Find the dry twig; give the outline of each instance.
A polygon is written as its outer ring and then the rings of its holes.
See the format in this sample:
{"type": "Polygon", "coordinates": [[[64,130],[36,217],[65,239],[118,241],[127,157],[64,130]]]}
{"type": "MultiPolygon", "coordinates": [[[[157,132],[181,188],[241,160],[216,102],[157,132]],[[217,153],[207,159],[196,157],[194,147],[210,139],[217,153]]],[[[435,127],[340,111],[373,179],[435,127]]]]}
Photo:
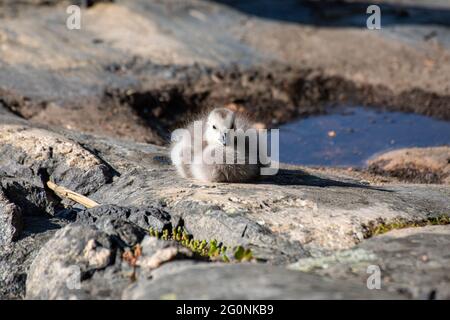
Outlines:
{"type": "Polygon", "coordinates": [[[82,195],[68,189],[64,187],[56,185],[56,184],[48,180],[47,185],[48,187],[55,192],[55,194],[61,198],[65,198],[71,200],[80,204],[86,207],[87,208],[91,208],[95,207],[99,205],[98,203],[82,195]]]}

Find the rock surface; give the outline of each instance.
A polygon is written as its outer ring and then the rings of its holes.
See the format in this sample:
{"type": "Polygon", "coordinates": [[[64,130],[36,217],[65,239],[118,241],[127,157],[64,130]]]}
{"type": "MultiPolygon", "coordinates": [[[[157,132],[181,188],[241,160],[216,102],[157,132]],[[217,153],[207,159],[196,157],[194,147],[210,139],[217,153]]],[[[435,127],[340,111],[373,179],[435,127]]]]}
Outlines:
{"type": "MultiPolygon", "coordinates": [[[[130,251],[125,235],[109,234],[91,226],[76,223],[65,227],[57,232],[51,240],[46,243],[39,252],[30,268],[26,289],[28,299],[119,299],[126,287],[136,282],[136,278],[143,279],[150,277],[150,272],[165,263],[178,259],[189,259],[193,257],[193,253],[176,242],[163,241],[147,236],[142,242],[139,253],[130,251]]],[[[118,230],[124,229],[118,226],[118,230]]]]}
{"type": "Polygon", "coordinates": [[[182,300],[191,299],[240,299],[244,300],[255,299],[359,299],[363,297],[367,299],[400,299],[401,296],[384,292],[369,291],[366,287],[364,282],[360,283],[348,281],[328,281],[323,278],[301,272],[289,271],[282,267],[262,265],[220,265],[210,266],[208,263],[184,268],[181,272],[169,273],[151,281],[142,281],[128,288],[124,293],[123,299],[178,299],[182,300]]]}
{"type": "Polygon", "coordinates": [[[418,299],[450,299],[450,279],[448,267],[450,263],[449,247],[450,243],[450,226],[431,226],[420,228],[412,228],[392,231],[387,234],[375,237],[364,242],[349,250],[340,252],[329,257],[303,259],[291,265],[290,269],[312,272],[320,275],[343,280],[348,279],[364,281],[368,278],[368,266],[375,266],[379,268],[382,281],[381,288],[390,291],[400,292],[408,297],[418,299]]]}
{"type": "Polygon", "coordinates": [[[10,125],[3,123],[0,129],[0,160],[5,175],[10,176],[19,176],[34,184],[38,185],[42,183],[42,179],[46,176],[52,176],[57,184],[66,181],[67,187],[75,191],[88,194],[100,186],[110,181],[112,174],[108,167],[98,158],[77,143],[64,138],[63,136],[39,129],[28,126],[15,125],[10,125]],[[85,184],[89,180],[89,186],[85,184]]]}
{"type": "MultiPolygon", "coordinates": [[[[27,219],[63,219],[65,225],[74,220],[79,221],[59,231],[39,252],[28,273],[27,298],[117,298],[122,296],[129,286],[147,286],[148,280],[162,262],[168,268],[172,260],[187,259],[193,261],[177,262],[173,270],[187,270],[192,267],[194,277],[197,263],[184,251],[174,246],[156,253],[145,253],[141,260],[134,252],[137,243],[145,249],[147,241],[145,235],[149,227],[160,229],[183,225],[196,239],[217,240],[229,246],[242,245],[252,249],[254,257],[261,263],[284,265],[306,258],[321,257],[373,241],[364,239],[370,226],[399,220],[423,222],[450,213],[450,189],[443,185],[418,185],[396,184],[372,185],[345,170],[330,172],[298,167],[282,167],[277,176],[268,176],[253,184],[201,184],[178,177],[168,161],[165,148],[63,131],[54,132],[41,127],[39,133],[43,140],[58,136],[58,143],[70,142],[83,150],[79,153],[93,159],[93,171],[99,162],[114,173],[110,182],[99,185],[99,180],[83,180],[84,191],[95,190],[88,196],[105,206],[84,210],[77,208],[60,210],[71,203],[50,200],[50,192],[43,187],[42,181],[32,178],[30,184],[42,191],[43,203],[56,205],[46,214],[38,210],[36,216],[25,210],[27,219]],[[78,266],[81,277],[81,291],[68,289],[66,281],[73,266],[78,266]],[[123,252],[132,252],[131,259],[123,259],[123,252]],[[133,268],[137,268],[134,275],[138,282],[132,283],[133,268]],[[134,267],[128,261],[134,261],[134,267]]],[[[61,170],[51,170],[65,165],[67,160],[55,157],[54,161],[46,162],[40,157],[29,157],[30,166],[38,166],[49,173],[48,179],[57,180],[61,170]]],[[[352,297],[333,291],[326,283],[330,280],[314,278],[313,283],[324,290],[330,288],[330,295],[319,294],[314,297],[352,297]]],[[[231,275],[227,268],[222,269],[211,264],[211,278],[226,279],[231,275]]],[[[286,288],[289,296],[305,298],[302,288],[286,288]]],[[[22,151],[20,144],[16,141],[8,147],[11,155],[22,151]]],[[[19,136],[32,125],[15,126],[19,136]]],[[[61,186],[71,186],[72,181],[59,178],[61,186]]],[[[8,172],[12,162],[2,162],[3,171],[8,172]]],[[[444,280],[437,276],[429,281],[430,286],[444,280]]],[[[14,259],[5,257],[4,265],[14,265],[14,259]]],[[[28,197],[30,203],[41,201],[39,197],[28,197]]],[[[24,234],[17,244],[29,238],[31,234],[24,234]]],[[[281,271],[275,271],[273,282],[277,281],[281,271]]],[[[251,274],[252,265],[241,267],[251,274]]],[[[259,277],[259,266],[255,267],[255,278],[259,277]]],[[[135,296],[147,296],[146,289],[135,296]]],[[[443,270],[447,270],[447,264],[438,263],[443,270]]],[[[27,188],[27,192],[38,192],[32,188],[27,188]]],[[[242,293],[250,298],[252,292],[242,293]]],[[[368,289],[366,297],[373,297],[368,289]]],[[[34,256],[38,248],[33,248],[34,256]]]]}
{"type": "Polygon", "coordinates": [[[22,230],[23,226],[23,219],[21,211],[17,207],[14,203],[10,203],[0,188],[0,247],[6,247],[11,244],[13,240],[17,240],[22,230]]]}
{"type": "MultiPolygon", "coordinates": [[[[418,149],[413,163],[432,185],[411,184],[373,174],[336,168],[310,168],[282,165],[278,174],[247,184],[204,184],[179,178],[166,155],[167,132],[193,113],[212,105],[225,105],[252,113],[263,126],[271,126],[298,117],[327,112],[326,106],[348,102],[421,113],[449,120],[450,73],[448,31],[449,7],[447,1],[434,0],[425,6],[411,0],[383,1],[386,24],[381,31],[369,31],[359,21],[365,22],[365,2],[265,1],[268,10],[256,11],[255,1],[118,1],[95,4],[83,10],[82,29],[69,31],[65,26],[67,1],[0,1],[0,109],[0,299],[239,298],[396,298],[449,299],[448,227],[426,225],[447,222],[450,215],[450,190],[448,184],[433,184],[447,180],[446,148],[433,160],[418,149]],[[181,226],[197,240],[217,240],[229,247],[240,246],[251,249],[255,259],[250,263],[223,264],[200,257],[178,243],[149,237],[147,229],[166,230],[181,226]],[[102,205],[89,210],[56,196],[46,185],[48,180],[89,197],[102,205]],[[382,290],[369,290],[366,285],[368,264],[381,266],[382,290]],[[427,227],[399,230],[371,238],[378,225],[394,225],[400,220],[402,225],[427,227]],[[429,165],[443,174],[427,178],[429,165]]],[[[410,164],[404,152],[376,163],[381,173],[410,164]]]]}
{"type": "Polygon", "coordinates": [[[26,292],[29,299],[59,299],[90,298],[94,297],[101,298],[113,298],[117,296],[114,289],[108,286],[120,286],[121,281],[120,274],[112,284],[103,279],[98,280],[104,269],[116,261],[120,262],[120,258],[116,259],[117,248],[112,239],[106,234],[93,228],[74,225],[59,230],[52,239],[43,246],[31,265],[27,282],[26,292]],[[92,281],[82,281],[80,280],[93,277],[92,281]]]}
{"type": "Polygon", "coordinates": [[[377,174],[392,176],[397,177],[404,181],[417,182],[437,183],[450,184],[450,147],[444,145],[443,147],[425,148],[417,148],[403,149],[391,151],[381,155],[369,161],[369,170],[377,174]]]}
{"type": "Polygon", "coordinates": [[[89,1],[93,6],[83,9],[81,30],[69,30],[66,26],[68,1],[42,1],[0,2],[6,9],[2,10],[0,32],[0,100],[7,108],[24,117],[42,123],[112,136],[131,138],[138,141],[164,144],[165,130],[180,123],[186,115],[210,105],[235,103],[270,126],[273,118],[278,122],[327,111],[325,106],[339,103],[366,104],[375,107],[388,107],[395,110],[408,111],[449,119],[450,80],[449,3],[444,0],[434,0],[421,3],[414,0],[391,0],[382,5],[383,30],[367,30],[367,1],[264,1],[264,6],[255,0],[245,2],[227,1],[170,0],[164,1],[127,0],[104,3],[89,1]]]}
{"type": "Polygon", "coordinates": [[[167,229],[172,229],[171,219],[170,215],[161,208],[155,207],[144,208],[140,209],[136,208],[127,208],[111,205],[103,205],[79,212],[75,213],[77,221],[84,224],[92,225],[110,235],[118,237],[128,246],[132,246],[140,243],[143,238],[150,228],[161,232],[167,229]]]}
{"type": "Polygon", "coordinates": [[[25,227],[19,239],[8,246],[4,246],[0,247],[0,299],[21,299],[25,297],[25,288],[29,267],[43,245],[51,239],[57,229],[62,227],[66,223],[58,219],[42,217],[25,217],[25,227]]]}

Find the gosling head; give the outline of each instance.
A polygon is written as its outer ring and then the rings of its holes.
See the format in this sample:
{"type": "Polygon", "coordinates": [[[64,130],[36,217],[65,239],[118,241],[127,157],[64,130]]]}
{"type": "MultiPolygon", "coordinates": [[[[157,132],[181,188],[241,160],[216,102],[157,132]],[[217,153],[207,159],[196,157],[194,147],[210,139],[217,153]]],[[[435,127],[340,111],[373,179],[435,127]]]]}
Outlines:
{"type": "Polygon", "coordinates": [[[225,146],[230,144],[232,139],[231,138],[230,130],[235,130],[235,113],[232,111],[225,108],[217,108],[212,110],[208,116],[206,123],[206,127],[204,137],[208,144],[216,144],[225,146]]]}

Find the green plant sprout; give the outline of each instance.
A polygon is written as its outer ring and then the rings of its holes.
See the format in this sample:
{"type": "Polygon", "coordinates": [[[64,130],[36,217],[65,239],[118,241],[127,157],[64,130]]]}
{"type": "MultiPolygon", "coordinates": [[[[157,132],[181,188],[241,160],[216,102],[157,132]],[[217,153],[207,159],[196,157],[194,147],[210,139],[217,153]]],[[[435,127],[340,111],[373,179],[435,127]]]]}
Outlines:
{"type": "Polygon", "coordinates": [[[253,260],[252,250],[246,249],[241,246],[237,246],[231,250],[221,242],[219,242],[215,239],[210,240],[210,241],[194,239],[192,235],[189,234],[180,226],[171,230],[165,229],[161,232],[153,228],[149,228],[149,235],[164,240],[171,240],[179,242],[182,245],[200,256],[208,258],[212,260],[221,260],[224,262],[231,262],[232,259],[228,256],[228,252],[232,251],[233,255],[232,256],[234,261],[240,262],[253,260]]]}
{"type": "Polygon", "coordinates": [[[364,236],[366,239],[374,236],[386,233],[392,230],[399,229],[414,227],[420,227],[438,225],[446,225],[450,224],[450,216],[443,214],[438,216],[428,218],[421,220],[415,221],[407,220],[403,218],[398,218],[393,220],[389,222],[381,221],[369,224],[365,226],[365,232],[364,236]]]}

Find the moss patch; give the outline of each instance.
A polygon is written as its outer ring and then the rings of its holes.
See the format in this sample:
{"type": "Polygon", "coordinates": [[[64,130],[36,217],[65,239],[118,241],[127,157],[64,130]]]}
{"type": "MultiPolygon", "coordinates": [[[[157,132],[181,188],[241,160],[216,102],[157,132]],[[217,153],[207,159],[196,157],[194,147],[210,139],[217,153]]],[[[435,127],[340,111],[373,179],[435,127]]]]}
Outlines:
{"type": "Polygon", "coordinates": [[[178,242],[185,247],[190,249],[195,253],[203,257],[206,257],[212,260],[221,260],[225,262],[235,261],[240,262],[253,260],[252,251],[241,246],[238,246],[231,249],[215,239],[209,240],[211,241],[194,239],[192,235],[188,234],[182,227],[178,227],[171,230],[166,229],[161,232],[151,228],[149,231],[149,235],[165,240],[173,240],[178,242]]]}
{"type": "Polygon", "coordinates": [[[364,238],[370,238],[370,237],[386,233],[392,230],[399,229],[409,228],[414,227],[420,227],[436,225],[446,225],[450,224],[450,216],[445,214],[420,220],[410,220],[402,218],[397,218],[391,221],[385,221],[381,219],[363,226],[364,230],[364,238]]]}

